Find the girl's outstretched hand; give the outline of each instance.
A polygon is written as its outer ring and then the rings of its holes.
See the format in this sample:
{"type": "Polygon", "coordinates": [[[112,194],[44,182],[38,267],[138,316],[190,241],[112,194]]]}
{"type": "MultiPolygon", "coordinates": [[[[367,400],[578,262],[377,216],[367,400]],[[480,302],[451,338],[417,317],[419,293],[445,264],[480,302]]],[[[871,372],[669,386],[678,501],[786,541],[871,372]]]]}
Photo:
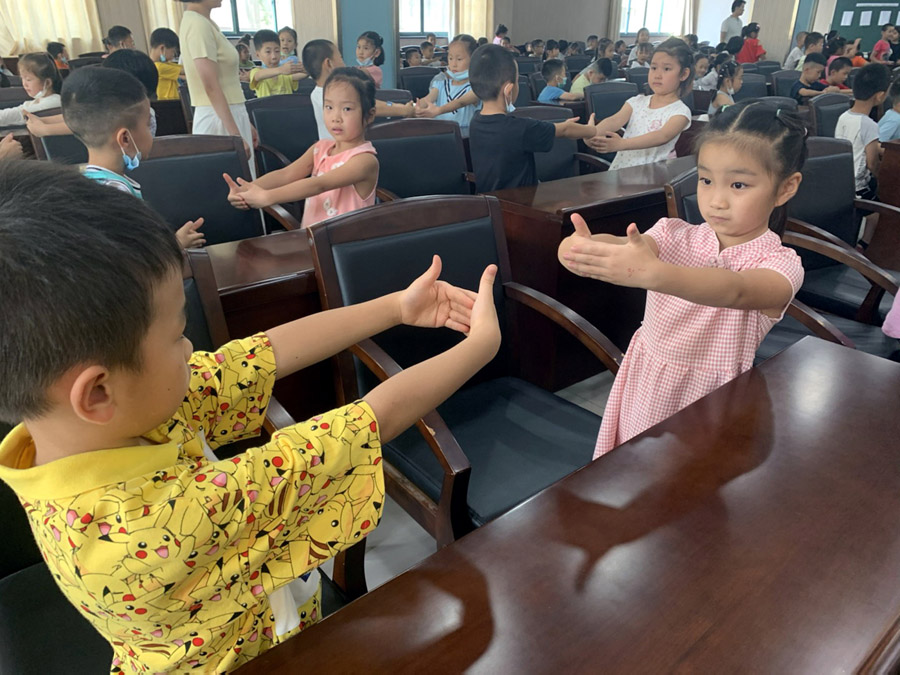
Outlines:
{"type": "Polygon", "coordinates": [[[627,241],[624,245],[594,241],[583,241],[579,238],[563,256],[567,268],[579,275],[623,286],[649,288],[652,283],[655,270],[659,262],[657,255],[637,229],[636,224],[632,223],[627,228],[627,241]]]}
{"type": "Polygon", "coordinates": [[[616,132],[605,132],[596,134],[593,138],[586,139],[586,144],[593,149],[601,153],[615,152],[621,149],[623,139],[616,132]]]}
{"type": "Polygon", "coordinates": [[[269,195],[269,191],[243,179],[242,177],[237,177],[237,183],[234,182],[228,174],[222,174],[229,187],[228,201],[237,208],[241,209],[256,208],[262,208],[269,206],[273,203],[269,195]]]}
{"type": "Polygon", "coordinates": [[[476,293],[460,288],[439,280],[442,264],[440,257],[435,254],[430,268],[399,295],[400,318],[402,323],[413,326],[438,328],[445,327],[464,333],[470,332],[472,310],[477,297],[476,293]]]}
{"type": "Polygon", "coordinates": [[[485,348],[487,357],[492,358],[498,352],[501,342],[501,334],[493,294],[494,281],[498,270],[497,266],[492,264],[485,269],[481,278],[477,295],[471,313],[471,319],[468,339],[478,342],[485,348]]]}
{"type": "Polygon", "coordinates": [[[424,98],[417,100],[415,104],[415,116],[421,118],[435,118],[439,113],[438,107],[424,98]]]}

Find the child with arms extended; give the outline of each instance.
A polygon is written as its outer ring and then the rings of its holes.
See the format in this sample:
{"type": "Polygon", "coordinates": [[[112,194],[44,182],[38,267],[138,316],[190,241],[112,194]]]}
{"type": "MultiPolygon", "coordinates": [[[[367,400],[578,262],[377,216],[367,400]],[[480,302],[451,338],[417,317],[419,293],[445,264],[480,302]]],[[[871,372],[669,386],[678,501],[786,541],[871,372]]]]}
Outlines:
{"type": "Polygon", "coordinates": [[[295,30],[287,25],[278,31],[278,36],[280,43],[281,58],[278,65],[284,65],[287,63],[296,64],[300,63],[297,53],[297,34],[295,30]]]}
{"type": "Polygon", "coordinates": [[[436,76],[431,82],[428,96],[416,102],[416,116],[454,121],[458,123],[464,136],[468,135],[469,125],[473,116],[482,105],[472,90],[468,75],[471,58],[477,47],[476,39],[469,35],[461,34],[453,38],[448,47],[448,66],[447,71],[436,76]]]}
{"type": "Polygon", "coordinates": [[[664,217],[643,235],[631,223],[624,238],[605,234],[591,235],[582,217],[572,216],[576,231],[559,245],[559,259],[565,267],[576,274],[624,286],[648,289],[644,322],[633,337],[607,403],[594,455],[595,459],[675,413],[750,368],[757,348],[767,333],[779,320],[803,282],[803,270],[798,254],[782,245],[783,207],[796,192],[802,179],[800,172],[806,158],[805,127],[797,117],[754,101],[731,105],[714,117],[698,142],[698,203],[705,222],[699,226],[664,217]]]}
{"type": "Polygon", "coordinates": [[[652,96],[638,95],[630,98],[617,114],[598,122],[596,136],[585,141],[589,146],[601,153],[617,152],[609,170],[666,160],[673,151],[679,136],[691,124],[691,112],[681,99],[693,86],[693,57],[686,43],[678,38],[671,38],[660,45],[653,54],[647,83],[653,92],[652,96]],[[627,128],[622,138],[616,132],[627,124],[627,128]]]}
{"type": "Polygon", "coordinates": [[[251,90],[256,91],[258,97],[289,94],[297,90],[298,86],[297,82],[306,77],[301,65],[294,61],[287,61],[280,65],[281,59],[281,47],[278,34],[271,30],[264,29],[256,32],[253,37],[253,43],[258,56],[264,67],[254,68],[250,71],[249,82],[251,90]]]}
{"type": "Polygon", "coordinates": [[[484,271],[478,294],[439,281],[440,258],[406,289],[360,304],[315,314],[226,344],[211,352],[195,352],[183,334],[187,323],[181,252],[167,226],[143,203],[82,178],[76,171],[46,162],[17,162],[0,166],[0,298],[0,352],[17,355],[0,364],[0,420],[18,424],[0,444],[0,478],[17,493],[48,566],[64,595],[113,647],[112,673],[226,673],[234,670],[321,619],[321,593],[315,568],[369,535],[380,519],[385,495],[381,447],[440,404],[496,354],[501,338],[491,295],[496,266],[484,271]],[[213,451],[260,433],[276,381],[398,324],[456,330],[468,336],[447,351],[403,371],[350,404],[276,431],[268,441],[225,460],[213,451]],[[33,213],[38,201],[47,213],[33,213]]]}
{"type": "Polygon", "coordinates": [[[371,78],[365,73],[353,68],[337,68],[329,76],[324,88],[324,118],[333,139],[318,141],[297,160],[284,169],[271,172],[251,183],[239,177],[237,184],[225,173],[224,177],[230,188],[229,202],[237,208],[260,208],[274,204],[306,200],[301,224],[306,227],[326,219],[373,205],[378,176],[378,165],[375,148],[365,138],[365,130],[375,117],[375,88],[371,78]]]}
{"type": "MultiPolygon", "coordinates": [[[[71,131],[88,148],[88,163],[81,167],[82,174],[92,180],[142,199],[140,184],[124,175],[125,171],[137,169],[144,154],[149,156],[153,143],[153,137],[150,130],[151,110],[146,87],[132,75],[116,68],[77,68],[67,79],[63,87],[62,104],[64,122],[71,131]]],[[[177,242],[184,248],[201,246],[206,242],[199,230],[203,223],[203,217],[183,224],[176,233],[177,242]]],[[[118,58],[114,53],[109,59],[118,58]]]]}
{"type": "Polygon", "coordinates": [[[180,44],[176,33],[168,28],[157,28],[151,33],[150,38],[151,49],[149,54],[158,72],[158,83],[156,91],[157,99],[162,100],[174,100],[179,98],[178,79],[184,77],[184,70],[177,60],[180,44]]]}
{"type": "Polygon", "coordinates": [[[377,88],[381,88],[383,81],[383,73],[380,66],[384,63],[385,59],[383,48],[383,39],[377,32],[371,31],[366,31],[357,39],[356,55],[358,67],[367,72],[373,79],[377,88]]]}

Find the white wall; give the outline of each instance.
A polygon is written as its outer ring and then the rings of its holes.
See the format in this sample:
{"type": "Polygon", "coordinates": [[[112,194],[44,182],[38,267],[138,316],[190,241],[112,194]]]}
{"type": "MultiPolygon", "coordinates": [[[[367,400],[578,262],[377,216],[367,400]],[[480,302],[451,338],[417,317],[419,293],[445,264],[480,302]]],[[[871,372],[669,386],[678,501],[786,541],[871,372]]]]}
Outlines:
{"type": "Polygon", "coordinates": [[[147,52],[148,48],[142,12],[140,7],[139,0],[96,0],[97,7],[104,37],[113,25],[121,25],[131,29],[136,49],[147,52]]]}
{"type": "Polygon", "coordinates": [[[754,4],[745,11],[745,24],[750,21],[760,24],[760,41],[767,52],[767,60],[784,61],[792,46],[792,37],[791,33],[793,26],[799,0],[755,0],[754,4]]]}
{"type": "Polygon", "coordinates": [[[313,39],[327,39],[337,43],[336,0],[293,0],[293,26],[298,33],[298,48],[302,49],[303,44],[313,39]]]}
{"type": "Polygon", "coordinates": [[[514,44],[521,44],[537,38],[548,39],[586,40],[588,35],[593,34],[603,37],[607,35],[609,4],[607,0],[521,0],[494,0],[495,25],[503,22],[510,30],[510,36],[514,44]]]}
{"type": "Polygon", "coordinates": [[[831,30],[831,23],[834,15],[836,4],[836,0],[818,0],[812,23],[812,30],[826,34],[831,30]]]}

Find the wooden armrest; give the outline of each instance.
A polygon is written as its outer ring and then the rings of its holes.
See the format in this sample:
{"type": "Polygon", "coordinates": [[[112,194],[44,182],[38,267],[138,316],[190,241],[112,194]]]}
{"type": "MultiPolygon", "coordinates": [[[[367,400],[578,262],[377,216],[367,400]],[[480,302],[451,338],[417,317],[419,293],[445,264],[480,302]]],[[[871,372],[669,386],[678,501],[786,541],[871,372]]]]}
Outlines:
{"type": "Polygon", "coordinates": [[[506,296],[536,311],[566,330],[590,350],[611,372],[616,373],[620,367],[624,354],[602,332],[581,316],[556,300],[529,287],[513,282],[508,282],[503,285],[506,296]]]}
{"type": "Polygon", "coordinates": [[[270,435],[283,428],[296,424],[296,422],[290,414],[276,398],[271,397],[266,409],[266,416],[264,422],[264,428],[270,435]]]}
{"type": "Polygon", "coordinates": [[[854,207],[859,210],[871,211],[883,215],[900,216],[900,208],[886,203],[860,199],[854,199],[854,207]]]}
{"type": "Polygon", "coordinates": [[[830,232],[801,220],[794,218],[788,218],[786,225],[786,230],[790,232],[794,232],[823,240],[836,246],[847,250],[856,251],[856,249],[830,232]]]}
{"type": "Polygon", "coordinates": [[[896,296],[898,289],[898,283],[889,273],[877,266],[853,248],[845,248],[846,244],[840,247],[817,238],[789,231],[784,234],[783,243],[815,252],[848,266],[860,273],[873,284],[896,296]]]}
{"type": "Polygon", "coordinates": [[[378,187],[376,189],[376,197],[382,202],[388,202],[398,200],[400,199],[396,194],[384,188],[378,187]]]}
{"type": "Polygon", "coordinates": [[[816,336],[822,339],[855,349],[855,344],[839,329],[822,315],[798,300],[794,299],[787,308],[786,314],[801,323],[816,336]]]}
{"type": "Polygon", "coordinates": [[[264,213],[265,213],[271,216],[287,230],[298,230],[302,229],[301,223],[281,205],[276,204],[263,208],[264,213]]]}
{"type": "MultiPolygon", "coordinates": [[[[291,164],[290,160],[281,152],[271,146],[261,143],[259,143],[256,149],[257,153],[260,151],[267,152],[274,156],[277,161],[282,164],[282,168],[286,167],[291,164]]],[[[258,175],[262,175],[261,168],[259,165],[259,160],[257,156],[257,161],[258,175]]]]}
{"type": "MultiPolygon", "coordinates": [[[[436,411],[432,411],[419,421],[416,425],[442,465],[446,474],[454,475],[471,469],[470,462],[440,416],[436,411]]],[[[350,347],[350,351],[382,382],[399,373],[404,369],[370,338],[350,347]]]]}
{"type": "Polygon", "coordinates": [[[602,170],[606,170],[610,167],[611,163],[599,157],[585,153],[577,152],[574,155],[575,159],[579,161],[601,169],[602,170]]]}

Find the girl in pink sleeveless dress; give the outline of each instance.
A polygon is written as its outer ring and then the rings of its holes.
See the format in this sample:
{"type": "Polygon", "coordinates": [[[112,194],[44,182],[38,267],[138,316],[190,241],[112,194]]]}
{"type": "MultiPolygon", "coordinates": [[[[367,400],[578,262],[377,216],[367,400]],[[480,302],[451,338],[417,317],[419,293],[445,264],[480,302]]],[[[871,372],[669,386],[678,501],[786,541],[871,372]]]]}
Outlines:
{"type": "Polygon", "coordinates": [[[752,367],[757,348],[769,330],[779,321],[804,279],[799,255],[781,244],[783,206],[796,192],[802,178],[800,172],[806,157],[805,127],[791,114],[752,101],[728,107],[715,116],[699,141],[697,201],[705,222],[697,226],[678,219],[664,218],[642,235],[632,223],[625,237],[590,233],[582,217],[574,215],[575,233],[560,243],[560,262],[573,273],[624,286],[645,288],[648,292],[643,324],[634,335],[612,388],[595,448],[594,459],[639,434],[752,367]],[[780,226],[769,229],[769,222],[780,226]]]}
{"type": "Polygon", "coordinates": [[[375,149],[365,138],[365,129],[375,116],[375,89],[373,80],[363,71],[353,68],[338,68],[333,71],[324,85],[324,120],[334,140],[320,140],[286,168],[269,173],[250,183],[238,177],[236,184],[226,173],[224,177],[229,186],[229,202],[238,209],[261,208],[274,204],[305,200],[302,226],[307,227],[323,220],[354,211],[374,204],[379,167],[375,149]]]}

